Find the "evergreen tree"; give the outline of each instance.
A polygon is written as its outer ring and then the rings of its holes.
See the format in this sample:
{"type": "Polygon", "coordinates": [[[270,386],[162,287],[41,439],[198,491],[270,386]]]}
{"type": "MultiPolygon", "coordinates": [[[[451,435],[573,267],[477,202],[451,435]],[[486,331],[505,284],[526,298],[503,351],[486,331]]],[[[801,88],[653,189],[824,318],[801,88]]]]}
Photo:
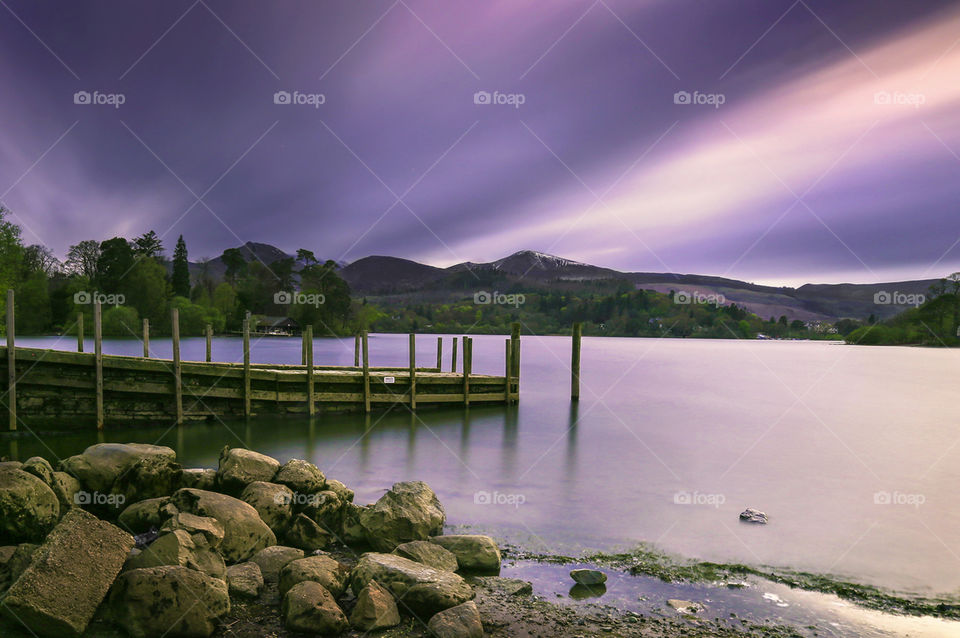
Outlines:
{"type": "Polygon", "coordinates": [[[174,295],[189,298],[190,294],[190,280],[187,248],[182,235],[179,235],[173,255],[172,286],[174,295]]]}

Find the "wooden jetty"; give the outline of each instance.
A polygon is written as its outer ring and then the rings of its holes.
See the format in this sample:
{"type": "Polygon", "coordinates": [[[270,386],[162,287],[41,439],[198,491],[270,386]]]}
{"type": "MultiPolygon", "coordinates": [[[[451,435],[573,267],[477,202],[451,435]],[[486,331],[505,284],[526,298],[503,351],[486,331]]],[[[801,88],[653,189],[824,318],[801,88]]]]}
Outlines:
{"type": "Polygon", "coordinates": [[[177,310],[172,313],[173,360],[148,357],[149,324],[144,321],[144,357],[102,354],[100,304],[94,305],[94,353],[83,353],[81,335],[76,352],[15,346],[12,290],[8,293],[6,346],[0,348],[8,363],[7,388],[0,402],[9,412],[9,430],[17,430],[18,423],[53,422],[70,426],[89,424],[167,423],[265,415],[309,415],[324,411],[369,411],[405,406],[414,411],[426,407],[480,404],[510,404],[519,401],[519,325],[506,340],[503,376],[473,374],[473,340],[465,335],[461,340],[462,372],[441,370],[443,338],[437,337],[436,367],[416,366],[416,335],[409,336],[409,365],[402,367],[370,367],[367,333],[356,336],[355,366],[314,365],[312,329],[304,330],[301,365],[252,364],[249,323],[244,321],[242,362],[211,362],[211,329],[207,329],[206,361],[181,361],[177,310]]]}

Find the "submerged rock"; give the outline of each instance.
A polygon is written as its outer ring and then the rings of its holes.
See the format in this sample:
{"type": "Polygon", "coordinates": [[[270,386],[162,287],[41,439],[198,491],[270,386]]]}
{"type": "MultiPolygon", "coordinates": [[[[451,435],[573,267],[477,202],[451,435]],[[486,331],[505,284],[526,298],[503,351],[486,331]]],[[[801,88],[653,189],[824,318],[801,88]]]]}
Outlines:
{"type": "Polygon", "coordinates": [[[282,611],[287,629],[308,634],[333,635],[339,634],[348,628],[347,618],[336,602],[332,594],[318,582],[304,581],[291,588],[283,597],[282,611]]]}
{"type": "Polygon", "coordinates": [[[360,592],[357,597],[357,602],[350,616],[350,623],[353,627],[365,632],[389,628],[400,624],[401,620],[396,603],[391,593],[374,581],[370,581],[360,592]]]}
{"type": "Polygon", "coordinates": [[[607,580],[607,575],[601,571],[589,569],[575,569],[570,572],[571,577],[578,585],[592,586],[604,584],[607,580]]]}
{"type": "Polygon", "coordinates": [[[694,614],[703,610],[704,606],[698,603],[686,600],[676,599],[668,599],[666,604],[681,614],[694,614]]]}
{"type": "Polygon", "coordinates": [[[768,521],[768,516],[763,512],[752,508],[748,508],[739,515],[740,521],[749,523],[762,524],[766,524],[768,521]]]}
{"type": "Polygon", "coordinates": [[[60,516],[60,503],[54,491],[42,480],[35,475],[19,469],[0,469],[0,544],[9,544],[30,541],[41,540],[57,522],[60,516]]]}
{"type": "Polygon", "coordinates": [[[256,509],[241,500],[219,493],[189,488],[182,488],[173,494],[170,501],[182,512],[215,519],[224,527],[224,537],[219,549],[226,562],[230,564],[247,560],[260,550],[276,544],[276,535],[261,519],[256,509]]]}
{"type": "Polygon", "coordinates": [[[353,570],[350,577],[352,591],[357,595],[369,582],[374,581],[387,588],[404,607],[425,618],[445,609],[458,605],[473,598],[474,594],[472,589],[463,578],[454,573],[435,569],[396,555],[379,553],[367,553],[362,556],[353,570]]]}
{"type": "Polygon", "coordinates": [[[132,537],[117,527],[78,508],[73,508],[63,518],[33,555],[30,565],[9,589],[0,608],[12,619],[26,625],[33,633],[45,636],[78,636],[83,633],[113,583],[134,543],[132,537]]]}
{"type": "Polygon", "coordinates": [[[430,541],[448,550],[456,556],[460,570],[488,572],[499,572],[501,564],[501,554],[495,542],[491,537],[482,535],[446,535],[432,537],[430,541]]]}
{"type": "Polygon", "coordinates": [[[431,536],[441,534],[446,515],[436,495],[428,485],[421,481],[397,483],[372,506],[361,511],[359,517],[359,521],[365,532],[366,540],[371,546],[379,551],[389,552],[402,543],[415,540],[426,540],[431,536]]]}
{"type": "Polygon", "coordinates": [[[429,621],[428,627],[435,638],[483,638],[483,628],[478,608],[472,600],[435,614],[429,621]]]}

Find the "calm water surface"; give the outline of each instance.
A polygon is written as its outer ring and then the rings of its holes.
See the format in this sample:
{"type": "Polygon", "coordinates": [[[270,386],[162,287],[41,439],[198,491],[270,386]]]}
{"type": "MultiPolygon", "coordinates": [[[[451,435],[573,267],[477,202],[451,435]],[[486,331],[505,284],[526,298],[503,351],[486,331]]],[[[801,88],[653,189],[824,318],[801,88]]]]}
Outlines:
{"type": "MultiPolygon", "coordinates": [[[[561,553],[620,548],[643,541],[689,557],[770,565],[836,574],[898,590],[929,594],[956,591],[960,580],[960,352],[927,349],[855,347],[832,343],[584,338],[582,399],[576,407],[569,403],[569,338],[523,337],[521,403],[516,407],[426,410],[413,416],[403,409],[388,414],[319,416],[313,421],[272,419],[145,429],[32,436],[0,441],[0,453],[64,457],[100,440],[158,442],[174,447],[185,466],[215,466],[222,445],[250,447],[280,459],[307,458],[357,491],[357,502],[372,502],[396,480],[423,479],[436,489],[452,526],[468,525],[534,551],[561,553]],[[771,516],[768,526],[740,525],[737,514],[746,507],[760,508],[771,516]]],[[[253,345],[255,363],[299,363],[300,339],[267,338],[253,345]]],[[[370,365],[405,365],[406,335],[373,335],[370,365]]],[[[499,375],[503,367],[503,337],[476,336],[474,371],[499,375]]],[[[315,349],[317,363],[352,364],[354,340],[317,339],[315,349]]],[[[234,362],[240,358],[240,339],[220,338],[214,344],[214,359],[234,362]]],[[[54,338],[18,339],[18,345],[71,349],[75,341],[54,338]]],[[[421,366],[434,364],[436,337],[425,335],[418,340],[421,366]]],[[[104,343],[107,354],[139,354],[140,342],[119,340],[104,343]]],[[[184,359],[202,359],[203,339],[183,342],[184,359]]],[[[170,357],[170,342],[152,341],[156,356],[170,357]]],[[[449,338],[445,338],[444,370],[449,368],[449,338]]]]}

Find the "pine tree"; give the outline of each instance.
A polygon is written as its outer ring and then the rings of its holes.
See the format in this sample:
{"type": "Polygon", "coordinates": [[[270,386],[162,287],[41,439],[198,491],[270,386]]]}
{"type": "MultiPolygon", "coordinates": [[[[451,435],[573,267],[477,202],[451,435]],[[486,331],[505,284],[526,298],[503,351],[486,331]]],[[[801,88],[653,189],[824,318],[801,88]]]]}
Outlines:
{"type": "Polygon", "coordinates": [[[177,242],[173,255],[172,286],[175,295],[189,298],[190,294],[190,280],[187,249],[182,235],[180,235],[177,242]]]}

